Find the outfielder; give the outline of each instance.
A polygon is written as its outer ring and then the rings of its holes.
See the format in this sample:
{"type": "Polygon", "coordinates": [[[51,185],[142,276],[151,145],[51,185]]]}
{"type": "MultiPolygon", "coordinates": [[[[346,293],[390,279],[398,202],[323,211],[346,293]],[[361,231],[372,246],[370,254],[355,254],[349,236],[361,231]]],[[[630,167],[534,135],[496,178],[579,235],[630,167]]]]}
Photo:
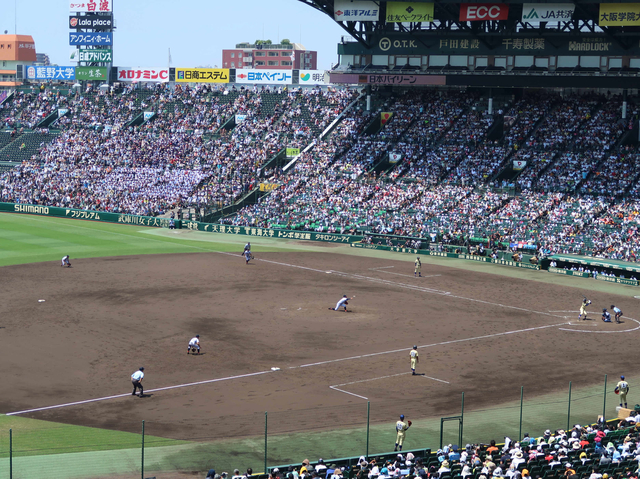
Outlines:
{"type": "Polygon", "coordinates": [[[405,434],[408,429],[412,424],[410,420],[405,423],[404,420],[405,416],[400,414],[400,420],[396,424],[396,430],[397,434],[395,447],[394,451],[402,450],[403,442],[405,438],[405,434]]]}
{"type": "Polygon", "coordinates": [[[339,300],[334,309],[335,311],[339,311],[342,306],[344,312],[347,312],[347,309],[348,301],[352,299],[353,298],[348,298],[347,295],[343,295],[343,299],[339,300]]]}
{"type": "Polygon", "coordinates": [[[140,367],[138,371],[136,371],[131,375],[131,379],[133,386],[133,390],[132,395],[135,395],[138,388],[140,391],[139,397],[143,397],[143,387],[141,382],[144,377],[144,367],[140,367]]]}
{"type": "Polygon", "coordinates": [[[586,309],[591,303],[592,302],[585,297],[583,297],[583,300],[580,309],[579,320],[583,319],[584,320],[588,319],[587,318],[587,313],[586,309]]]}
{"type": "Polygon", "coordinates": [[[414,277],[416,276],[421,277],[421,264],[420,257],[418,256],[415,261],[414,264],[415,265],[414,272],[414,277]]]}
{"type": "Polygon", "coordinates": [[[620,381],[617,384],[615,390],[616,394],[619,394],[620,398],[620,407],[625,406],[623,407],[627,408],[627,394],[629,390],[629,384],[625,381],[625,377],[623,374],[620,381]]]}
{"type": "Polygon", "coordinates": [[[419,361],[419,355],[417,349],[417,345],[414,345],[412,350],[410,352],[410,361],[412,373],[412,375],[416,375],[415,368],[416,370],[416,366],[419,361]]]}
{"type": "Polygon", "coordinates": [[[198,351],[193,353],[196,354],[200,354],[200,353],[199,335],[197,335],[191,339],[188,344],[188,355],[192,349],[196,350],[198,351]]]}
{"type": "Polygon", "coordinates": [[[621,310],[617,307],[615,305],[611,305],[611,308],[615,314],[615,319],[616,323],[620,323],[620,319],[623,314],[621,310]]]}
{"type": "Polygon", "coordinates": [[[70,259],[69,255],[66,255],[62,258],[61,263],[61,267],[68,266],[66,267],[71,267],[70,259]]]}

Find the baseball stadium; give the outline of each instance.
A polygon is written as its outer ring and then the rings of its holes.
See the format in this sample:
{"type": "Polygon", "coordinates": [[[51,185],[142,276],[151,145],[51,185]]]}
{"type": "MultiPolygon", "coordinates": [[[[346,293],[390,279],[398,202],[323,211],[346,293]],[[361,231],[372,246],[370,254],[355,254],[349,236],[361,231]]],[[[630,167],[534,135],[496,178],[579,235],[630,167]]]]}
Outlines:
{"type": "Polygon", "coordinates": [[[290,43],[238,44],[256,58],[286,56],[280,72],[256,61],[251,68],[131,68],[112,65],[112,42],[114,1],[70,5],[70,43],[82,47],[76,67],[40,66],[9,56],[2,43],[28,45],[25,36],[0,35],[0,59],[16,70],[0,70],[0,328],[3,386],[0,392],[0,479],[46,478],[377,479],[638,479],[640,457],[640,378],[634,344],[639,340],[640,146],[638,75],[640,71],[640,4],[579,1],[572,3],[477,3],[375,0],[289,0],[307,6],[310,21],[337,24],[344,30],[331,70],[310,69],[307,55],[290,43]]]}

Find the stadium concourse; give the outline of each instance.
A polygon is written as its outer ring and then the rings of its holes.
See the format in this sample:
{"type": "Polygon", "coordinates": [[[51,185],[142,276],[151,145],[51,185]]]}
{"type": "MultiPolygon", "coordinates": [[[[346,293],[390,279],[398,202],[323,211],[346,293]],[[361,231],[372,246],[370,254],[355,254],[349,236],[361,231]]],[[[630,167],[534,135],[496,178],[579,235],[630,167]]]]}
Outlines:
{"type": "Polygon", "coordinates": [[[638,262],[640,173],[639,150],[628,134],[634,124],[622,118],[622,98],[593,92],[578,95],[539,90],[503,96],[498,111],[488,114],[486,95],[469,90],[444,89],[374,90],[372,110],[366,111],[364,95],[352,88],[292,89],[160,86],[149,89],[128,87],[120,91],[69,92],[49,89],[16,93],[0,107],[0,118],[5,129],[0,138],[0,160],[17,164],[0,176],[0,200],[158,216],[176,208],[192,207],[210,210],[232,204],[263,182],[279,185],[274,191],[220,221],[228,224],[334,232],[365,232],[412,237],[461,244],[470,237],[533,245],[539,254],[574,253],[638,262]],[[287,171],[269,161],[285,148],[308,148],[287,171]],[[69,111],[45,129],[33,129],[43,118],[60,109],[69,111]],[[134,126],[143,111],[153,111],[156,115],[134,126]],[[521,172],[511,169],[515,161],[527,164],[521,172]],[[393,113],[385,124],[380,121],[382,111],[393,113]],[[401,158],[396,164],[389,161],[390,152],[401,158]],[[243,121],[229,121],[241,114],[243,121]],[[518,194],[505,194],[509,187],[518,194]]]}

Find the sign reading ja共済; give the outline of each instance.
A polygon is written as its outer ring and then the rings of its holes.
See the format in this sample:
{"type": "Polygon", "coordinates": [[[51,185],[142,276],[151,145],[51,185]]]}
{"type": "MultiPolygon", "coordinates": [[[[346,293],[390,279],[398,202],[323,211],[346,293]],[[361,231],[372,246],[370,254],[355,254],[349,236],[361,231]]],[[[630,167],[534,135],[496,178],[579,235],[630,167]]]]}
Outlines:
{"type": "Polygon", "coordinates": [[[339,21],[378,21],[379,17],[379,3],[369,0],[360,0],[356,1],[350,0],[334,0],[334,20],[339,21]]]}
{"type": "Polygon", "coordinates": [[[98,45],[111,46],[113,42],[113,36],[112,32],[94,32],[78,33],[71,32],[69,35],[69,45],[98,45]]]}
{"type": "Polygon", "coordinates": [[[62,66],[28,66],[26,69],[26,78],[36,80],[58,80],[62,81],[67,80],[73,80],[76,78],[75,67],[69,66],[68,67],[62,66]]]}
{"type": "Polygon", "coordinates": [[[603,26],[636,26],[640,25],[640,3],[600,3],[599,18],[598,25],[603,26]]]}
{"type": "Polygon", "coordinates": [[[69,1],[69,12],[86,12],[90,13],[99,12],[113,12],[112,0],[80,0],[76,1],[69,1]]]}
{"type": "Polygon", "coordinates": [[[122,82],[169,82],[169,68],[139,67],[118,67],[117,81],[122,82]]]}
{"type": "Polygon", "coordinates": [[[569,3],[548,4],[530,3],[523,4],[522,17],[521,21],[533,24],[537,24],[541,22],[545,22],[568,21],[572,20],[575,9],[575,4],[569,3]]]}
{"type": "Polygon", "coordinates": [[[247,84],[292,84],[292,80],[291,71],[285,70],[238,70],[236,73],[236,83],[247,84]]]}
{"type": "Polygon", "coordinates": [[[194,68],[175,68],[175,82],[198,83],[229,83],[229,69],[194,68]]]}

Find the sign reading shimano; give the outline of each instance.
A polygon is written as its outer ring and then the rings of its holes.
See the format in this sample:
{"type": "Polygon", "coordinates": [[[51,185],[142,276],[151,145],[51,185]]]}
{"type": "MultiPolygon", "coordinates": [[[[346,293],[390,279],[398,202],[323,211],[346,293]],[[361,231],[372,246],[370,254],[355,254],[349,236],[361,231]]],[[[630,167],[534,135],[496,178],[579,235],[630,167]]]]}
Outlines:
{"type": "Polygon", "coordinates": [[[292,84],[292,76],[290,70],[241,70],[236,72],[236,83],[247,84],[292,84]]]}
{"type": "Polygon", "coordinates": [[[58,80],[62,81],[67,80],[75,80],[75,67],[69,66],[28,66],[26,69],[26,78],[30,80],[58,80]]]}
{"type": "Polygon", "coordinates": [[[77,33],[71,32],[69,35],[69,45],[98,45],[111,46],[113,42],[113,36],[112,32],[102,32],[98,33],[94,32],[81,33],[77,33]]]}
{"type": "Polygon", "coordinates": [[[571,21],[575,10],[575,4],[568,3],[564,4],[549,4],[523,3],[522,22],[526,22],[532,24],[536,24],[542,22],[571,21]]]}

